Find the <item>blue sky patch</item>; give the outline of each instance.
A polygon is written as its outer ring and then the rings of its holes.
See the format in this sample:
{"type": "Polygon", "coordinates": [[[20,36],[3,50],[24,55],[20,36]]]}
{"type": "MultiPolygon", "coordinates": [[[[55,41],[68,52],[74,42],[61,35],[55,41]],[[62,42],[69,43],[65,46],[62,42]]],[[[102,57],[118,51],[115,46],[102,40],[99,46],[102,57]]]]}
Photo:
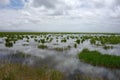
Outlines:
{"type": "MultiPolygon", "coordinates": [[[[24,7],[24,2],[23,4],[22,0],[10,0],[10,4],[6,5],[4,5],[0,4],[0,9],[6,9],[4,8],[11,9],[20,9],[24,7]]],[[[25,1],[26,1],[27,0],[25,0],[25,1]]]]}

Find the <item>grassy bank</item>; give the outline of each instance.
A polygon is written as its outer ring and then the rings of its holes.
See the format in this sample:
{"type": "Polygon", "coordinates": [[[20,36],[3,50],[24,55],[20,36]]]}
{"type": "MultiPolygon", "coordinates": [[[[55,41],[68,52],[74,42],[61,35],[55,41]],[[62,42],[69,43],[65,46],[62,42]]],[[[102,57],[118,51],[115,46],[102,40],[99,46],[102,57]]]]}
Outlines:
{"type": "Polygon", "coordinates": [[[48,69],[44,67],[45,68],[41,67],[43,68],[32,68],[24,65],[16,64],[7,64],[5,65],[0,67],[0,80],[62,80],[62,78],[63,76],[61,72],[53,70],[48,69]]]}
{"type": "Polygon", "coordinates": [[[120,56],[109,55],[105,54],[101,54],[100,52],[96,51],[89,51],[88,49],[84,49],[83,51],[78,54],[78,56],[81,61],[89,63],[95,66],[101,66],[109,68],[119,68],[120,70],[120,56]]]}

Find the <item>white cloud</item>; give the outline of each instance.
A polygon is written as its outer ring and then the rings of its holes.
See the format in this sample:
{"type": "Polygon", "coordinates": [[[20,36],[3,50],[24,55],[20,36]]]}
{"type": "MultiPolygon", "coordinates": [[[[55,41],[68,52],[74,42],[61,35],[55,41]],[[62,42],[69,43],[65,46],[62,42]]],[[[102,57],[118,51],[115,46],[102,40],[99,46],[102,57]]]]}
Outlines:
{"type": "Polygon", "coordinates": [[[10,2],[10,0],[0,0],[0,5],[8,5],[10,2]]]}
{"type": "MultiPolygon", "coordinates": [[[[118,0],[29,0],[26,2],[25,0],[21,0],[23,1],[25,5],[23,8],[23,9],[18,10],[6,9],[0,10],[0,27],[1,31],[2,29],[6,30],[7,29],[20,30],[24,29],[25,30],[30,30],[49,31],[77,31],[96,32],[96,31],[103,32],[120,32],[120,27],[119,29],[120,23],[120,1],[118,0]],[[113,29],[114,28],[116,29],[113,29]]],[[[2,1],[4,0],[0,0],[0,2],[2,1]]]]}

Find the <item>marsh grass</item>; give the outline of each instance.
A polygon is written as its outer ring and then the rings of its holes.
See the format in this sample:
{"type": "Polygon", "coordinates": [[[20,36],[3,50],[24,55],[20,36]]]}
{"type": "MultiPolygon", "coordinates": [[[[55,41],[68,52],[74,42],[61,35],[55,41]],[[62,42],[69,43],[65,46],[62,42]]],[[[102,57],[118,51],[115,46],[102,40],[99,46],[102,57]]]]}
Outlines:
{"type": "Polygon", "coordinates": [[[96,40],[95,39],[91,39],[90,42],[90,43],[95,45],[96,44],[96,40]]]}
{"type": "Polygon", "coordinates": [[[113,49],[113,46],[105,46],[107,45],[103,46],[103,49],[108,50],[109,49],[113,49]]]}
{"type": "Polygon", "coordinates": [[[54,70],[53,70],[46,68],[43,67],[37,68],[30,67],[25,65],[17,64],[5,64],[1,67],[0,68],[0,80],[63,80],[63,74],[61,72],[54,70]]]}
{"type": "Polygon", "coordinates": [[[5,46],[11,48],[9,47],[13,47],[13,43],[11,42],[7,42],[6,41],[5,46]]]}
{"type": "Polygon", "coordinates": [[[120,56],[117,56],[105,54],[101,54],[100,52],[96,51],[90,51],[87,49],[83,49],[83,51],[78,54],[78,56],[81,61],[89,63],[95,66],[101,66],[109,68],[119,68],[120,70],[120,56]]]}
{"type": "Polygon", "coordinates": [[[80,44],[80,40],[78,38],[75,42],[78,44],[80,44]]]}
{"type": "Polygon", "coordinates": [[[62,43],[66,43],[68,41],[66,39],[62,39],[61,41],[62,43]]]}
{"type": "Polygon", "coordinates": [[[37,46],[39,47],[37,48],[43,49],[47,49],[48,48],[47,45],[42,44],[37,46]]]}
{"type": "Polygon", "coordinates": [[[77,44],[74,44],[74,48],[77,48],[77,44]]]}

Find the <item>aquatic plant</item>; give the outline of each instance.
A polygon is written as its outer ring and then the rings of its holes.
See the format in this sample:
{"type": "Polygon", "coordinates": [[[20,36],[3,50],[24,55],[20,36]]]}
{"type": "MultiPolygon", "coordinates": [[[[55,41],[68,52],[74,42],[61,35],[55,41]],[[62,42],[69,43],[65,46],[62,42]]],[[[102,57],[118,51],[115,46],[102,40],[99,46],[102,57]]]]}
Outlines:
{"type": "Polygon", "coordinates": [[[107,50],[108,49],[113,49],[113,46],[105,46],[107,45],[103,46],[103,49],[107,50]]]}
{"type": "Polygon", "coordinates": [[[6,41],[5,46],[11,48],[9,47],[13,47],[13,43],[11,42],[7,42],[6,41]]]}
{"type": "Polygon", "coordinates": [[[26,42],[29,42],[29,39],[27,39],[26,42]]]}
{"type": "Polygon", "coordinates": [[[74,48],[77,48],[77,44],[74,44],[74,48]]]}
{"type": "Polygon", "coordinates": [[[52,42],[53,40],[53,38],[50,38],[49,42],[52,42]]]}
{"type": "Polygon", "coordinates": [[[38,48],[43,49],[49,48],[46,46],[48,45],[45,45],[41,44],[43,45],[38,45],[38,48]]]}
{"type": "Polygon", "coordinates": [[[111,55],[105,54],[101,54],[100,52],[96,51],[90,51],[87,49],[83,49],[78,55],[79,59],[84,62],[89,63],[95,66],[101,66],[109,68],[119,68],[120,70],[120,56],[111,55]]]}
{"type": "Polygon", "coordinates": [[[45,43],[45,39],[41,39],[40,41],[43,45],[45,43]]]}
{"type": "Polygon", "coordinates": [[[68,41],[65,39],[63,39],[60,41],[66,43],[68,41]]]}
{"type": "Polygon", "coordinates": [[[69,50],[71,47],[69,44],[68,46],[69,50]]]}
{"type": "Polygon", "coordinates": [[[36,39],[33,40],[36,42],[38,42],[38,40],[36,39]]]}
{"type": "Polygon", "coordinates": [[[80,40],[78,38],[75,42],[78,44],[80,44],[80,40]]]}
{"type": "Polygon", "coordinates": [[[82,39],[81,42],[82,43],[86,40],[84,39],[82,39]]]}
{"type": "Polygon", "coordinates": [[[96,44],[96,40],[95,39],[91,39],[90,42],[92,44],[96,44]]]}

